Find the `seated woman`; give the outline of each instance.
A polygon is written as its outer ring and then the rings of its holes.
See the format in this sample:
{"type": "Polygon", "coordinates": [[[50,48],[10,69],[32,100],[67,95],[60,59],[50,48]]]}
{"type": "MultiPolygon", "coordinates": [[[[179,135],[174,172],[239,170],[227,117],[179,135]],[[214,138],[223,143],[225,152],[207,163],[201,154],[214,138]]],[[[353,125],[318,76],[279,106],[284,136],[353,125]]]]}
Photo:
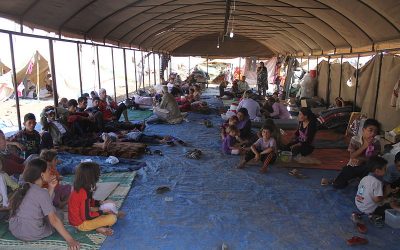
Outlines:
{"type": "Polygon", "coordinates": [[[249,91],[247,91],[243,94],[243,98],[240,102],[238,106],[238,109],[242,108],[246,108],[248,112],[250,120],[261,120],[260,105],[256,101],[251,98],[252,93],[249,89],[249,91]]]}
{"type": "Polygon", "coordinates": [[[7,142],[4,134],[2,130],[0,130],[0,162],[2,166],[1,170],[10,175],[18,174],[22,174],[24,169],[24,162],[25,160],[11,153],[7,150],[7,145],[13,145],[23,150],[23,146],[20,144],[16,142],[7,142]]]}
{"type": "Polygon", "coordinates": [[[163,96],[161,100],[161,102],[158,106],[154,107],[154,117],[151,118],[146,122],[151,123],[161,121],[166,122],[170,124],[174,124],[182,122],[183,118],[181,112],[177,103],[174,97],[168,92],[168,88],[167,86],[163,86],[163,96]]]}
{"type": "Polygon", "coordinates": [[[286,106],[282,104],[276,99],[272,97],[271,96],[268,100],[269,104],[270,104],[273,110],[273,112],[269,113],[269,117],[273,118],[274,119],[290,119],[291,117],[291,116],[286,106]]]}
{"type": "Polygon", "coordinates": [[[304,107],[300,109],[298,117],[299,122],[299,126],[291,143],[287,144],[285,148],[286,150],[290,150],[294,156],[300,155],[305,156],[309,155],[313,152],[314,148],[313,143],[314,138],[317,131],[317,124],[315,116],[312,112],[310,108],[304,107]]]}
{"type": "Polygon", "coordinates": [[[238,121],[237,125],[236,125],[240,132],[240,134],[239,138],[242,142],[246,144],[250,144],[252,143],[251,138],[252,140],[251,124],[251,120],[250,120],[248,112],[246,108],[240,108],[237,112],[237,117],[239,121],[238,121]]]}

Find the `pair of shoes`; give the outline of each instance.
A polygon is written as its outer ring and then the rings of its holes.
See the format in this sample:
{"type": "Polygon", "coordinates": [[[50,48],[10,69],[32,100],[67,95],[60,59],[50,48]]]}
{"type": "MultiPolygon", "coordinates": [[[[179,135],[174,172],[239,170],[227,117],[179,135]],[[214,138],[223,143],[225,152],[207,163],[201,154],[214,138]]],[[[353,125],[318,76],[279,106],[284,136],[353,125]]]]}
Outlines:
{"type": "Polygon", "coordinates": [[[308,178],[308,177],[301,173],[300,172],[300,171],[296,169],[292,169],[289,173],[289,175],[293,176],[299,179],[304,179],[308,178]]]}
{"type": "Polygon", "coordinates": [[[200,150],[196,149],[189,151],[184,155],[188,158],[193,159],[198,159],[196,160],[200,159],[200,158],[202,154],[202,152],[200,150]]]}

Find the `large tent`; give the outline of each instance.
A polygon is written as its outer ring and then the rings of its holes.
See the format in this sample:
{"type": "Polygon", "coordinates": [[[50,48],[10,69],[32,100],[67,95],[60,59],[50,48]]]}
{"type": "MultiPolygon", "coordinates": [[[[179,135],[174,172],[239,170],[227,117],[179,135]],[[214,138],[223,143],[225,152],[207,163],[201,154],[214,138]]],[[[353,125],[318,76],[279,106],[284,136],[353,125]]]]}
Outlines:
{"type": "Polygon", "coordinates": [[[15,20],[21,24],[56,32],[57,34],[155,51],[166,52],[173,54],[210,55],[217,53],[224,56],[237,55],[239,50],[243,49],[241,56],[267,56],[271,54],[303,54],[301,55],[341,52],[373,51],[379,49],[399,47],[400,21],[400,3],[396,0],[377,1],[373,0],[342,0],[338,1],[320,0],[271,0],[265,1],[243,0],[238,1],[232,0],[205,1],[197,0],[125,0],[121,1],[93,0],[66,1],[60,0],[2,0],[0,4],[1,15],[15,20]],[[228,40],[227,35],[232,31],[235,35],[227,46],[233,49],[222,49],[224,41],[228,40]],[[216,49],[219,36],[221,51],[216,49]],[[205,49],[199,50],[199,45],[205,49]]]}

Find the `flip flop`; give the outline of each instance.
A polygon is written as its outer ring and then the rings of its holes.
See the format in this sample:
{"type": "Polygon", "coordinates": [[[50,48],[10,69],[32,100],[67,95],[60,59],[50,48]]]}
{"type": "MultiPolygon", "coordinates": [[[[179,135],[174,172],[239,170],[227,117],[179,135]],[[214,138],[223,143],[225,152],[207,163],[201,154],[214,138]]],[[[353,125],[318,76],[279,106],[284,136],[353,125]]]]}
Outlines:
{"type": "Polygon", "coordinates": [[[370,218],[369,219],[372,224],[376,227],[380,228],[384,227],[385,224],[382,216],[376,215],[372,215],[368,217],[370,218]]]}
{"type": "Polygon", "coordinates": [[[321,181],[321,186],[327,186],[332,184],[332,181],[327,178],[322,178],[321,181]]]}
{"type": "Polygon", "coordinates": [[[161,186],[157,188],[156,191],[157,194],[162,194],[170,191],[170,188],[166,186],[161,186]]]}
{"type": "Polygon", "coordinates": [[[363,245],[368,244],[368,240],[364,238],[357,236],[353,236],[353,237],[349,239],[346,241],[349,246],[363,245]]]}
{"type": "Polygon", "coordinates": [[[361,214],[354,212],[353,212],[351,216],[351,220],[352,220],[355,226],[360,233],[365,234],[367,231],[367,227],[362,221],[362,219],[361,214]]]}
{"type": "Polygon", "coordinates": [[[298,171],[297,169],[292,169],[289,173],[289,175],[293,176],[299,179],[306,179],[309,177],[307,176],[306,176],[298,171]]]}

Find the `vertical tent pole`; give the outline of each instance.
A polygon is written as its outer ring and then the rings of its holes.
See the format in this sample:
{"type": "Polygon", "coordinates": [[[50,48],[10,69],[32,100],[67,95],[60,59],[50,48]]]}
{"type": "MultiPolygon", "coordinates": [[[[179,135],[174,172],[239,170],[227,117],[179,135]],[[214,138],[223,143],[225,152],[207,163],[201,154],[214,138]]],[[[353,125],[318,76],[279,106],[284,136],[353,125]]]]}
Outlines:
{"type": "Polygon", "coordinates": [[[341,97],[342,81],[342,76],[343,60],[343,55],[341,55],[340,66],[340,72],[339,87],[339,97],[341,97]]]}
{"type": "Polygon", "coordinates": [[[153,64],[154,72],[153,70],[154,81],[154,85],[156,85],[157,79],[156,74],[157,76],[156,71],[156,67],[155,58],[155,54],[153,51],[153,64]]]}
{"type": "Polygon", "coordinates": [[[127,69],[126,54],[126,50],[124,47],[123,52],[124,66],[125,82],[125,87],[126,99],[130,98],[129,97],[128,81],[127,73],[127,69]]]}
{"type": "Polygon", "coordinates": [[[51,39],[49,39],[49,43],[50,59],[51,70],[52,78],[53,81],[52,81],[54,104],[56,108],[58,105],[58,94],[56,80],[56,76],[54,59],[54,55],[53,40],[51,39]]]}
{"type": "Polygon", "coordinates": [[[142,73],[141,71],[142,75],[142,83],[140,84],[143,84],[143,89],[145,89],[145,85],[144,78],[145,78],[144,71],[144,62],[145,64],[144,59],[143,51],[141,51],[141,59],[142,73]]]}
{"type": "Polygon", "coordinates": [[[114,100],[117,101],[116,94],[116,89],[115,74],[115,70],[114,57],[113,48],[110,48],[111,50],[112,67],[113,80],[114,94],[114,100]]]}
{"type": "MultiPolygon", "coordinates": [[[[172,56],[170,56],[169,65],[169,76],[172,72],[172,56]]],[[[170,78],[169,77],[168,75],[166,79],[170,78]]]]}
{"type": "Polygon", "coordinates": [[[75,44],[77,45],[77,49],[78,63],[78,71],[79,75],[80,87],[80,91],[82,97],[83,94],[83,86],[82,79],[81,66],[80,49],[80,45],[79,43],[75,44]]]}
{"type": "Polygon", "coordinates": [[[383,60],[383,52],[381,52],[380,55],[380,59],[379,59],[380,61],[378,74],[377,85],[375,100],[374,112],[373,115],[374,119],[376,118],[377,104],[379,93],[381,78],[381,72],[383,60]]]}
{"type": "Polygon", "coordinates": [[[331,88],[330,90],[331,84],[330,86],[331,82],[330,73],[331,72],[330,67],[330,62],[331,56],[328,56],[328,76],[326,97],[326,101],[327,107],[329,106],[330,102],[329,98],[330,96],[331,88]]]}
{"type": "Polygon", "coordinates": [[[308,73],[310,70],[310,66],[309,61],[310,63],[310,57],[308,57],[307,68],[308,73]]]}
{"type": "Polygon", "coordinates": [[[147,57],[148,71],[148,75],[149,81],[148,83],[150,87],[151,84],[151,75],[150,60],[150,56],[148,52],[147,57]]]}
{"type": "Polygon", "coordinates": [[[356,106],[357,96],[359,80],[359,63],[360,55],[359,53],[357,57],[356,74],[356,80],[355,91],[354,98],[353,109],[353,113],[356,110],[356,106]]]}
{"type": "Polygon", "coordinates": [[[17,117],[19,130],[22,130],[21,121],[20,108],[19,104],[18,87],[16,72],[15,62],[14,47],[12,38],[13,38],[11,33],[9,33],[9,38],[11,57],[13,74],[14,88],[17,112],[17,117]]]}
{"type": "Polygon", "coordinates": [[[239,57],[239,81],[241,78],[241,57],[239,57]]]}
{"type": "Polygon", "coordinates": [[[318,78],[319,72],[318,63],[319,65],[319,59],[317,55],[317,62],[316,71],[317,75],[316,73],[316,78],[318,78]]]}
{"type": "Polygon", "coordinates": [[[98,79],[99,89],[101,88],[101,84],[100,73],[100,66],[99,55],[98,46],[96,46],[97,61],[98,79]]]}
{"type": "Polygon", "coordinates": [[[208,84],[209,80],[208,82],[209,72],[209,59],[208,54],[206,59],[207,61],[206,60],[207,72],[207,80],[206,78],[207,83],[207,87],[208,89],[208,84]]]}
{"type": "Polygon", "coordinates": [[[191,58],[189,55],[188,64],[188,77],[190,74],[191,62],[191,58]]]}
{"type": "Polygon", "coordinates": [[[134,64],[135,68],[134,66],[135,72],[135,91],[137,91],[138,87],[137,71],[136,58],[136,52],[134,49],[133,53],[134,51],[133,56],[134,64]]]}
{"type": "Polygon", "coordinates": [[[36,82],[37,99],[39,102],[40,98],[40,82],[39,71],[40,73],[39,69],[40,67],[39,62],[39,58],[38,51],[36,51],[35,55],[36,71],[37,76],[36,77],[37,79],[36,80],[37,84],[36,82]]]}

